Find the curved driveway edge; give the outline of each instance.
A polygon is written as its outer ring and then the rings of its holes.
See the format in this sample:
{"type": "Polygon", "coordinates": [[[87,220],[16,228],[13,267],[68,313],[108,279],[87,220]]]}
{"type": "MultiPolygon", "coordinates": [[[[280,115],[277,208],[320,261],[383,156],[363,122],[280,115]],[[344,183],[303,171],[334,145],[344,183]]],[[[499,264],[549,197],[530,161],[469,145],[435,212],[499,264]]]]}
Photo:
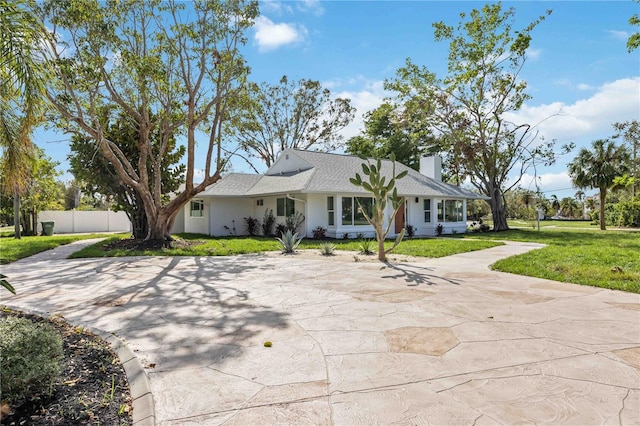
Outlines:
{"type": "Polygon", "coordinates": [[[540,247],[536,244],[510,243],[504,246],[437,259],[396,263],[340,262],[320,257],[251,255],[222,258],[196,257],[51,260],[10,264],[4,270],[20,293],[2,301],[26,309],[62,313],[68,321],[106,330],[124,341],[142,364],[148,376],[155,403],[157,422],[162,425],[269,424],[494,424],[498,423],[635,424],[640,415],[640,295],[490,271],[487,267],[498,259],[540,247]]]}

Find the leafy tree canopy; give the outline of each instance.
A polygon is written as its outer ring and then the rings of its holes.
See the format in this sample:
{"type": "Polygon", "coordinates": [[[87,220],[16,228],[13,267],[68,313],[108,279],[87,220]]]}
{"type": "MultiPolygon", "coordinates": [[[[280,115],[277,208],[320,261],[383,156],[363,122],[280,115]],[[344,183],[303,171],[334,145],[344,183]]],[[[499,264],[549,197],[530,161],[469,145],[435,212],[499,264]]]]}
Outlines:
{"type": "Polygon", "coordinates": [[[418,66],[408,59],[405,66],[397,71],[397,77],[386,82],[386,89],[396,92],[395,101],[415,119],[421,119],[443,136],[445,161],[453,165],[462,178],[466,176],[479,191],[489,197],[496,231],[508,229],[504,194],[519,183],[522,175],[540,163],[550,164],[554,159],[553,142],[544,142],[536,137],[535,125],[512,122],[513,113],[519,110],[530,97],[526,91],[527,85],[520,75],[527,58],[527,51],[532,39],[531,33],[551,12],[541,16],[523,28],[514,28],[515,9],[503,10],[500,2],[461,14],[461,22],[455,27],[439,22],[433,24],[436,41],[449,42],[448,71],[444,78],[439,78],[427,68],[418,66]],[[517,179],[510,179],[515,174],[517,179]]]}
{"type": "Polygon", "coordinates": [[[47,96],[55,108],[55,120],[65,131],[80,135],[90,140],[112,166],[121,183],[133,189],[143,205],[149,228],[146,239],[160,241],[170,239],[170,230],[179,211],[191,198],[219,179],[225,164],[222,148],[222,125],[229,117],[229,108],[244,87],[249,70],[239,50],[246,41],[245,32],[258,14],[257,2],[210,0],[183,2],[175,0],[110,0],[103,2],[96,0],[59,1],[47,0],[43,6],[48,25],[53,29],[57,42],[51,45],[55,77],[48,87],[47,96]],[[182,135],[186,149],[185,187],[167,201],[160,171],[172,151],[172,140],[177,135],[182,135]],[[135,161],[126,154],[124,148],[108,136],[109,124],[122,115],[138,132],[135,161]],[[204,139],[200,142],[204,149],[203,177],[195,183],[196,137],[204,139]]]}
{"type": "Polygon", "coordinates": [[[332,151],[340,145],[342,138],[339,132],[353,120],[355,110],[350,104],[349,99],[331,99],[331,93],[317,81],[303,79],[296,82],[290,80],[284,75],[277,84],[272,85],[265,82],[260,84],[252,83],[247,86],[242,98],[237,101],[232,119],[227,126],[232,138],[236,140],[240,147],[249,157],[258,158],[268,167],[274,162],[280,152],[288,148],[307,150],[332,151]]]}

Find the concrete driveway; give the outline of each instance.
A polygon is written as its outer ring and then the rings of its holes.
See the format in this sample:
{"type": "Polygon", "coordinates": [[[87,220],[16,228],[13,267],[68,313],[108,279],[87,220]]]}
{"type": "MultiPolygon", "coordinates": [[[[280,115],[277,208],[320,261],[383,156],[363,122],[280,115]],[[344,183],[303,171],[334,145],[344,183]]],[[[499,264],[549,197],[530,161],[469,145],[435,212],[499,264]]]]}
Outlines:
{"type": "MultiPolygon", "coordinates": [[[[137,412],[137,424],[183,425],[364,424],[526,424],[530,423],[579,424],[640,424],[640,295],[560,283],[490,271],[487,267],[498,259],[539,247],[535,244],[511,243],[505,246],[439,259],[404,262],[401,257],[391,265],[309,256],[254,255],[220,258],[191,257],[60,260],[72,246],[2,267],[20,294],[2,293],[2,304],[54,314],[59,312],[72,323],[82,323],[114,334],[125,342],[145,371],[156,408],[147,415],[137,412]]],[[[144,394],[145,381],[131,378],[137,394],[144,394]]]]}

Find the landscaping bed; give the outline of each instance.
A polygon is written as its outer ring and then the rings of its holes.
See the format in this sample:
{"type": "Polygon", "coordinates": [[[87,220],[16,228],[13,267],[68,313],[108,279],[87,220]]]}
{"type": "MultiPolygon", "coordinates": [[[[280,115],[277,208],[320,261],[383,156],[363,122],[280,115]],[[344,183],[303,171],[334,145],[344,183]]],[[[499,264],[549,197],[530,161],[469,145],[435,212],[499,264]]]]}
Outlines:
{"type": "Polygon", "coordinates": [[[50,394],[34,395],[19,406],[12,407],[7,404],[2,403],[2,425],[131,425],[132,400],[129,387],[125,373],[117,357],[109,345],[100,338],[78,327],[70,326],[62,317],[54,317],[47,319],[38,316],[2,309],[0,318],[10,315],[26,318],[34,322],[46,322],[52,325],[60,334],[63,344],[63,357],[61,373],[54,383],[50,394]]]}

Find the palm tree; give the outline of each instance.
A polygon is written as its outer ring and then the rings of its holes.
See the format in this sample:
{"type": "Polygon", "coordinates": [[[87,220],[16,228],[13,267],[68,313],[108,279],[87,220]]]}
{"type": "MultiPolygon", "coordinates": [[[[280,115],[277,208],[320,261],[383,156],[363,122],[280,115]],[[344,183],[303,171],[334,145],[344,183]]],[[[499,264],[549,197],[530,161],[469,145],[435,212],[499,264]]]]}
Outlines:
{"type": "Polygon", "coordinates": [[[575,193],[575,197],[582,209],[582,213],[581,214],[582,218],[584,218],[584,210],[585,212],[584,204],[583,200],[584,200],[585,195],[584,191],[580,190],[579,190],[575,193]]]}
{"type": "Polygon", "coordinates": [[[13,194],[14,200],[15,237],[20,239],[20,223],[19,219],[20,195],[24,192],[34,155],[34,146],[31,140],[32,130],[41,118],[43,93],[45,84],[44,67],[44,47],[49,33],[34,11],[35,3],[30,0],[0,0],[0,80],[0,145],[2,152],[3,189],[8,193],[13,194]]]}
{"type": "Polygon", "coordinates": [[[578,203],[574,198],[570,197],[564,197],[560,202],[561,209],[563,217],[575,218],[576,214],[580,207],[578,203]]]}
{"type": "Polygon", "coordinates": [[[555,215],[557,215],[560,208],[560,203],[558,198],[557,195],[553,194],[550,198],[551,200],[551,206],[554,211],[555,211],[555,215]]]}
{"type": "Polygon", "coordinates": [[[605,203],[608,188],[612,185],[616,176],[621,176],[628,172],[630,159],[630,155],[625,146],[619,146],[609,139],[602,139],[593,141],[591,150],[583,148],[579,151],[578,155],[568,166],[569,174],[574,185],[579,188],[597,188],[600,193],[600,229],[605,231],[605,203]]]}

